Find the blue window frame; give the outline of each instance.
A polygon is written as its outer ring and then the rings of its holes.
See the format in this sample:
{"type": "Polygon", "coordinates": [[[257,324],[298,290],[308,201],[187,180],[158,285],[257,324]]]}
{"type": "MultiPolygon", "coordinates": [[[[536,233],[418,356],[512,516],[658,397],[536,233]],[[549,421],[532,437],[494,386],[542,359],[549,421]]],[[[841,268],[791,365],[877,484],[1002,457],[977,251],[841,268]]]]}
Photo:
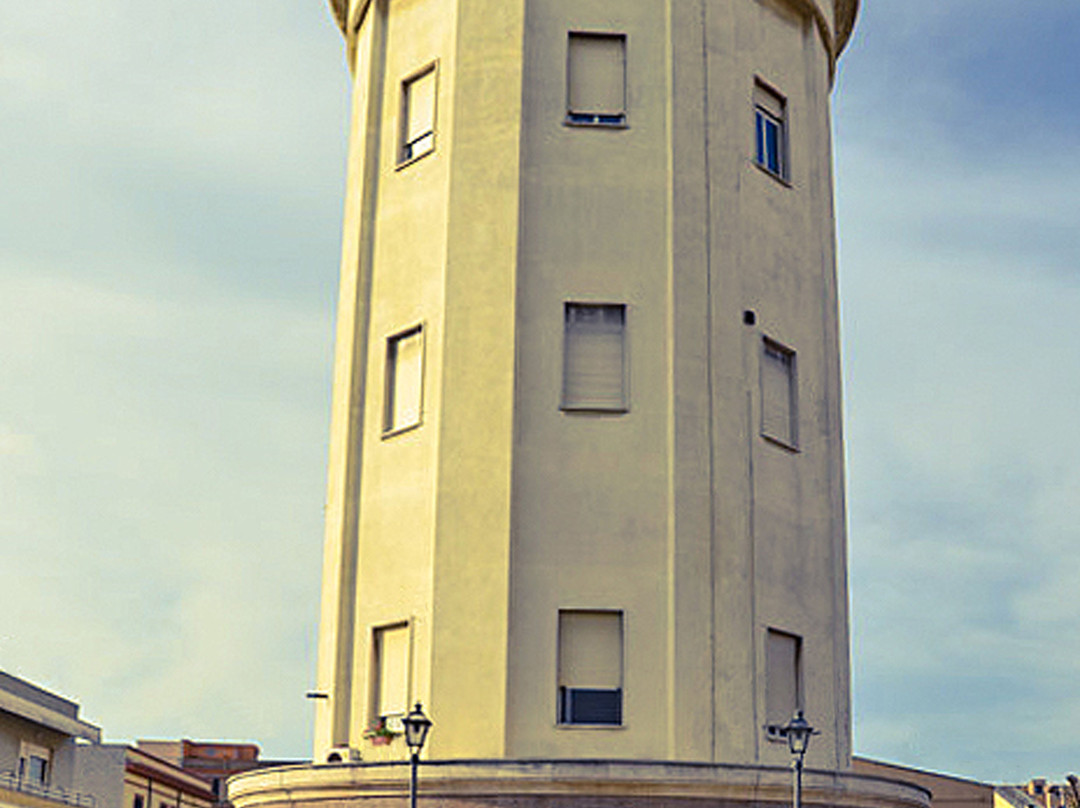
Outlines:
{"type": "Polygon", "coordinates": [[[755,162],[766,171],[783,180],[788,179],[786,116],[786,101],[778,94],[759,82],[754,87],[755,133],[755,162]]]}

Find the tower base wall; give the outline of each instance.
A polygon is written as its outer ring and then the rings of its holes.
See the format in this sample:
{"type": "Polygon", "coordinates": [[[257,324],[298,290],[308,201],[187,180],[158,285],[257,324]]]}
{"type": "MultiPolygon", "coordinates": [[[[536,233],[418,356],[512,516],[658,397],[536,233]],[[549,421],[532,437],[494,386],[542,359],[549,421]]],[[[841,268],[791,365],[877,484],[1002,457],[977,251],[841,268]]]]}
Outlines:
{"type": "MultiPolygon", "coordinates": [[[[419,775],[419,799],[425,808],[778,808],[792,803],[792,773],[786,767],[601,760],[591,761],[512,761],[460,760],[421,763],[419,775]]],[[[230,779],[228,797],[236,808],[399,808],[408,795],[409,766],[407,762],[296,766],[254,771],[230,779]]],[[[930,808],[930,793],[920,786],[895,780],[849,773],[806,769],[803,782],[803,805],[807,808],[930,808]]]]}

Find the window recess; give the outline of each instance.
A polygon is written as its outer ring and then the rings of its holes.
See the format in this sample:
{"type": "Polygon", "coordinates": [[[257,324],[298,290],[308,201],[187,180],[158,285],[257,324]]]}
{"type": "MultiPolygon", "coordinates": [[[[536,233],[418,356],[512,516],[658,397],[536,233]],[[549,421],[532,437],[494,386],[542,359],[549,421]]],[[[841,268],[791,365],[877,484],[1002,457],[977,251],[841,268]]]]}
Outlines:
{"type": "Polygon", "coordinates": [[[564,725],[622,725],[623,624],[621,611],[593,611],[560,610],[558,622],[558,723],[564,725]]]}
{"type": "Polygon", "coordinates": [[[756,82],[754,88],[755,130],[755,162],[769,173],[782,180],[788,180],[788,155],[787,104],[785,99],[777,93],[760,82],[756,82]]]}
{"type": "Polygon", "coordinates": [[[403,623],[375,629],[373,636],[374,653],[373,657],[372,724],[395,731],[401,731],[400,719],[407,714],[409,705],[410,641],[409,625],[403,623]]]}
{"type": "Polygon", "coordinates": [[[790,449],[797,449],[798,437],[796,355],[794,351],[766,337],[763,337],[760,370],[761,402],[761,432],[763,436],[790,449]]]}
{"type": "Polygon", "coordinates": [[[567,124],[622,127],[626,125],[626,36],[622,34],[571,32],[568,40],[567,97],[567,124]]]}
{"type": "Polygon", "coordinates": [[[565,303],[564,312],[564,361],[562,409],[571,410],[625,412],[628,408],[626,373],[626,305],[620,304],[565,303]]]}
{"type": "Polygon", "coordinates": [[[766,735],[771,740],[782,740],[787,738],[783,728],[792,718],[796,711],[804,709],[802,686],[802,638],[796,635],[769,628],[766,632],[766,678],[765,687],[766,711],[766,735]]]}
{"type": "Polygon", "coordinates": [[[422,326],[418,326],[389,337],[387,341],[386,357],[383,432],[387,436],[420,425],[422,416],[424,340],[422,326]]]}
{"type": "Polygon", "coordinates": [[[435,146],[435,129],[437,98],[437,65],[433,63],[402,82],[401,142],[398,160],[401,165],[417,159],[433,151],[435,146]]]}

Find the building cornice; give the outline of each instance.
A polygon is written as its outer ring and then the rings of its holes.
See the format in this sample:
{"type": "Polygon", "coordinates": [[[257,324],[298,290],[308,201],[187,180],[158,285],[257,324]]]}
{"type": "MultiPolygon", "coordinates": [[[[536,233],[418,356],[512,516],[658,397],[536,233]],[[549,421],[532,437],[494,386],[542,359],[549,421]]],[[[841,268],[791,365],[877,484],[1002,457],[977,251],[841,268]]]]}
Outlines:
{"type": "Polygon", "coordinates": [[[0,691],[0,710],[73,737],[80,738],[93,742],[101,742],[101,730],[95,726],[11,693],[0,691]]]}
{"type": "MultiPolygon", "coordinates": [[[[859,0],[833,0],[834,6],[834,21],[835,31],[830,49],[833,60],[837,59],[851,37],[859,6],[859,0]]],[[[349,0],[328,0],[332,13],[339,28],[348,41],[348,31],[349,0]]]]}

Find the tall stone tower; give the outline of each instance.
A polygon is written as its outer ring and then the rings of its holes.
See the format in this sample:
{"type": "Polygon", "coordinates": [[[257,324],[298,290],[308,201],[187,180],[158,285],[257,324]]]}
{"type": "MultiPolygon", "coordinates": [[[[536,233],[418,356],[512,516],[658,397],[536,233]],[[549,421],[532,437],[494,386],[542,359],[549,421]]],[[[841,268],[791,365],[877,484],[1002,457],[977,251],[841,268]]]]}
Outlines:
{"type": "MultiPolygon", "coordinates": [[[[238,805],[378,796],[408,751],[394,733],[403,711],[419,700],[436,723],[424,755],[439,762],[445,800],[483,801],[479,795],[563,794],[554,784],[577,783],[575,795],[631,801],[635,794],[761,802],[786,798],[788,749],[776,728],[800,707],[822,734],[811,744],[807,765],[833,773],[809,790],[814,802],[867,803],[867,780],[845,779],[851,758],[843,455],[829,105],[836,60],[852,29],[857,0],[333,0],[332,9],[344,34],[354,87],[333,401],[314,762],[308,769],[236,780],[231,794],[238,805]]],[[[874,787],[896,803],[925,805],[925,797],[874,787]]]]}

